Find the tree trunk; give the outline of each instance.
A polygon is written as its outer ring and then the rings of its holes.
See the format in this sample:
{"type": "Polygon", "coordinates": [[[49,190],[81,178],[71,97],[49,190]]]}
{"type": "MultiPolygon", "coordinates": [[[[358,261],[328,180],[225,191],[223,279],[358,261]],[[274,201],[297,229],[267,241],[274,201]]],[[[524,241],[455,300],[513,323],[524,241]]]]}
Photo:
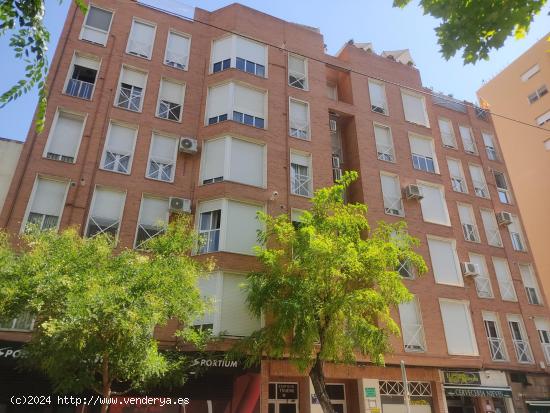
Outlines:
{"type": "Polygon", "coordinates": [[[102,362],[102,396],[104,399],[101,408],[101,413],[107,413],[109,408],[109,403],[108,403],[111,393],[111,381],[109,375],[109,364],[108,354],[104,354],[102,362]]]}
{"type": "Polygon", "coordinates": [[[324,374],[323,370],[323,366],[324,362],[319,358],[319,354],[317,354],[315,362],[309,373],[309,376],[312,382],[316,396],[324,413],[336,413],[331,404],[330,399],[328,395],[326,390],[324,374]]]}

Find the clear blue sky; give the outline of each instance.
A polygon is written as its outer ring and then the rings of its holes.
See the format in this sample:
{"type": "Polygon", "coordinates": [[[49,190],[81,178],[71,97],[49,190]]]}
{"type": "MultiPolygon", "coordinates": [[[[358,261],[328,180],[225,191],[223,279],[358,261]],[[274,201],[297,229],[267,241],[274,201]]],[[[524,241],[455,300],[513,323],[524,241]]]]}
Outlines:
{"type": "MultiPolygon", "coordinates": [[[[447,61],[440,56],[434,30],[438,23],[435,19],[423,15],[421,9],[414,4],[402,9],[392,8],[392,0],[340,0],[336,3],[328,0],[280,0],[274,1],[240,0],[241,3],[282,19],[321,28],[330,54],[334,54],[349,38],[359,42],[372,42],[376,53],[386,50],[409,48],[422,77],[425,86],[433,87],[437,91],[453,94],[456,98],[476,101],[475,92],[484,81],[492,77],[547,33],[550,26],[549,4],[535,20],[527,37],[520,40],[509,38],[503,48],[491,54],[489,61],[484,61],[475,65],[463,66],[460,56],[447,61]]],[[[0,109],[0,137],[25,140],[37,101],[37,95],[34,91],[0,109]]],[[[1,66],[0,91],[5,91],[23,76],[24,64],[15,60],[13,53],[8,46],[8,38],[0,38],[0,55],[4,61],[1,66]]],[[[51,59],[71,0],[64,0],[60,6],[58,0],[46,0],[46,25],[52,34],[49,54],[51,59]]],[[[234,2],[226,0],[177,0],[211,11],[234,2]]]]}

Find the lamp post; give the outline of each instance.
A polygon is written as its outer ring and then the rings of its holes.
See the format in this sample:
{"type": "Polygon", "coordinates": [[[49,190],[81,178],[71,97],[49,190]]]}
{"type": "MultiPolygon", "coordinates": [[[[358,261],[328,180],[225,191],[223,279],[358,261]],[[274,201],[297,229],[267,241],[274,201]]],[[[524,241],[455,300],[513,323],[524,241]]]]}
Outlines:
{"type": "Polygon", "coordinates": [[[406,413],[411,413],[410,402],[410,397],[408,383],[405,366],[405,364],[403,360],[401,360],[400,364],[401,368],[403,387],[403,392],[405,405],[406,409],[406,413]]]}

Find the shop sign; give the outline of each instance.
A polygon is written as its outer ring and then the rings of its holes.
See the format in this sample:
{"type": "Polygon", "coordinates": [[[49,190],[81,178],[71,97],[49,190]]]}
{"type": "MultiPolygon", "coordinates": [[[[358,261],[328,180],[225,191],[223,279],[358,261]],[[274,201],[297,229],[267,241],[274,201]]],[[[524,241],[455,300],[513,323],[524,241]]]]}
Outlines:
{"type": "Polygon", "coordinates": [[[195,358],[192,362],[191,367],[222,368],[239,368],[238,361],[234,360],[228,360],[222,357],[220,358],[195,358]]]}
{"type": "Polygon", "coordinates": [[[21,343],[17,343],[2,341],[0,341],[0,360],[14,360],[20,358],[22,354],[22,348],[21,343]]]}
{"type": "Polygon", "coordinates": [[[512,398],[512,393],[511,389],[507,388],[500,389],[492,388],[485,388],[481,387],[475,388],[469,388],[465,387],[461,388],[454,388],[450,387],[445,389],[445,393],[447,396],[460,397],[473,397],[508,398],[512,398]]]}
{"type": "Polygon", "coordinates": [[[278,383],[277,386],[277,399],[292,400],[294,400],[298,398],[298,384],[294,383],[278,383]]]}
{"type": "Polygon", "coordinates": [[[481,380],[479,372],[454,371],[443,371],[445,384],[462,385],[473,385],[473,386],[481,384],[481,380]]]}

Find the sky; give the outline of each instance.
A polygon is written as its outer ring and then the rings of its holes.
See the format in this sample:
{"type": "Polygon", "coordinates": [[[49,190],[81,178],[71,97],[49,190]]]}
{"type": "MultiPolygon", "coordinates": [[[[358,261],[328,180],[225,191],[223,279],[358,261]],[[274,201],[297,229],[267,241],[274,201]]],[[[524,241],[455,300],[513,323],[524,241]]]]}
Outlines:
{"type": "MultiPolygon", "coordinates": [[[[303,0],[238,0],[243,4],[287,21],[318,27],[323,35],[329,54],[335,54],[345,42],[352,39],[356,42],[372,42],[375,53],[380,53],[385,50],[410,49],[412,57],[421,74],[424,86],[431,87],[436,91],[451,94],[456,98],[476,102],[476,90],[525,51],[548,32],[550,26],[549,3],[540,15],[536,17],[527,36],[519,41],[510,36],[503,48],[491,53],[489,60],[472,65],[464,66],[459,54],[447,62],[440,54],[434,29],[439,22],[430,16],[424,16],[416,0],[404,9],[392,8],[392,0],[303,0]]],[[[31,123],[37,101],[37,92],[33,91],[0,109],[0,137],[24,141],[31,123]]],[[[9,46],[9,39],[4,35],[0,40],[0,55],[3,61],[0,71],[0,91],[5,91],[23,77],[25,63],[16,60],[9,46]]],[[[51,34],[49,57],[51,61],[71,0],[45,0],[46,7],[45,24],[51,34]]],[[[235,2],[228,0],[172,0],[211,11],[235,2]]]]}

